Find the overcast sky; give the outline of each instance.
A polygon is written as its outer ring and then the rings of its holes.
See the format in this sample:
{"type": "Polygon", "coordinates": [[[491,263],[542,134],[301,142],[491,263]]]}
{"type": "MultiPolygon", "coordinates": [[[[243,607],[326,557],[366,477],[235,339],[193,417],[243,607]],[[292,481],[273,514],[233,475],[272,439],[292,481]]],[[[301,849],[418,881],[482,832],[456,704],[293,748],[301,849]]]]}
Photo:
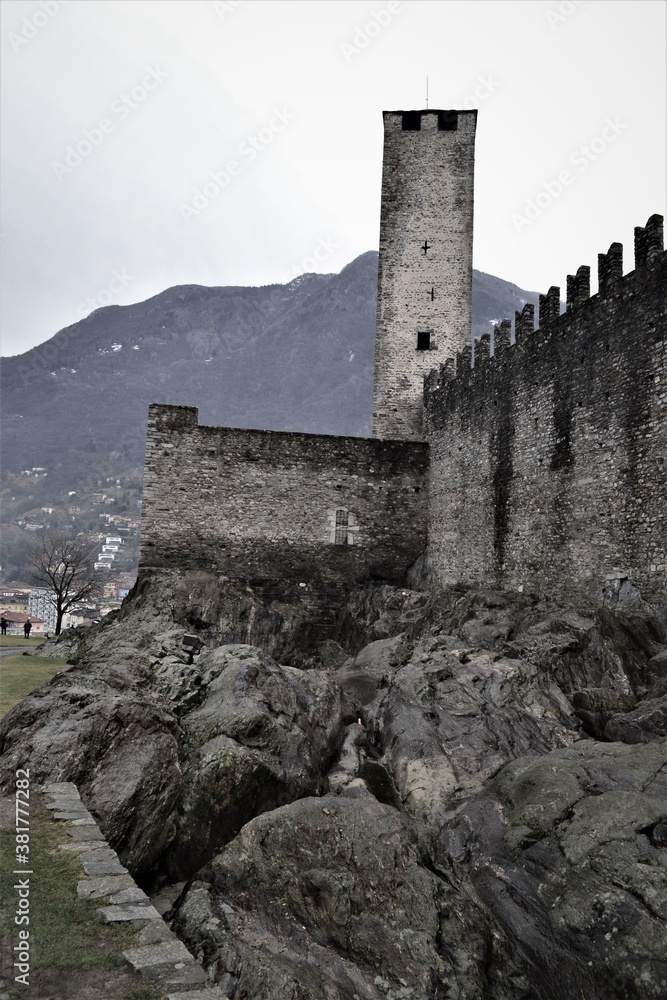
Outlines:
{"type": "Polygon", "coordinates": [[[2,354],[20,354],[101,305],[138,302],[177,283],[259,285],[288,280],[305,270],[338,271],[358,254],[378,247],[383,110],[424,108],[429,77],[429,108],[479,108],[476,149],[475,267],[540,292],[564,279],[618,239],[625,244],[625,271],[631,270],[633,228],[665,209],[665,4],[660,0],[525,0],[514,2],[411,0],[296,0],[145,0],[2,0],[2,175],[2,354]]]}

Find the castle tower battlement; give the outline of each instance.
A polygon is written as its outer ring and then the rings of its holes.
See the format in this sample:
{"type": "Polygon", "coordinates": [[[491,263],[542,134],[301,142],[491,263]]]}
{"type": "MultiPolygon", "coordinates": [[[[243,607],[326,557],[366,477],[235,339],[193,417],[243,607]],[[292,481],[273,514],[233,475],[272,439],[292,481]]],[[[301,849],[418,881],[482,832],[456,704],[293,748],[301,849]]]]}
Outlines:
{"type": "Polygon", "coordinates": [[[474,150],[477,111],[384,111],[384,139],[373,418],[373,437],[422,440],[423,378],[439,361],[453,357],[471,341],[474,150]]]}
{"type": "MultiPolygon", "coordinates": [[[[491,350],[491,334],[484,334],[477,342],[473,360],[470,344],[426,374],[424,378],[424,401],[426,409],[432,414],[441,410],[435,395],[441,388],[446,394],[449,384],[457,378],[466,381],[475,378],[475,372],[490,358],[505,362],[505,350],[511,347],[523,348],[527,337],[531,338],[531,349],[539,350],[539,344],[552,333],[559,331],[564,338],[568,335],[574,313],[590,303],[598,306],[606,299],[613,298],[612,308],[631,303],[636,294],[637,278],[643,283],[645,271],[649,278],[654,278],[653,286],[664,307],[658,332],[664,340],[666,327],[667,289],[661,270],[664,266],[664,221],[661,215],[652,215],[644,227],[635,227],[635,270],[623,275],[623,244],[613,242],[607,252],[598,254],[598,293],[590,294],[590,267],[582,265],[574,275],[567,275],[567,290],[566,311],[560,314],[560,288],[552,285],[546,294],[539,294],[539,326],[535,329],[535,305],[527,303],[514,315],[514,339],[511,321],[507,318],[493,328],[493,354],[491,350]]],[[[510,355],[520,364],[521,350],[510,355]]],[[[586,332],[592,334],[592,326],[587,323],[586,332]]],[[[433,424],[427,418],[426,429],[433,424]]]]}

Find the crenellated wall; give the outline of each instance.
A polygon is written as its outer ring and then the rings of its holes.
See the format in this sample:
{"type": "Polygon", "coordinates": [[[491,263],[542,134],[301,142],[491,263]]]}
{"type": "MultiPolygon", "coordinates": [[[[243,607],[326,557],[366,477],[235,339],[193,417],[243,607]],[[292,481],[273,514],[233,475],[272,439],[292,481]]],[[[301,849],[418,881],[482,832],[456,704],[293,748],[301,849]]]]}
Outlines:
{"type": "Polygon", "coordinates": [[[540,328],[535,332],[532,305],[515,316],[515,342],[511,344],[511,325],[507,320],[494,330],[494,356],[488,336],[480,340],[473,369],[469,349],[427,376],[425,383],[425,422],[431,447],[428,557],[440,582],[484,583],[554,594],[580,590],[599,600],[606,577],[628,575],[647,599],[667,600],[667,256],[663,252],[662,217],[652,216],[645,227],[635,230],[635,271],[623,276],[623,247],[615,242],[598,260],[598,293],[590,297],[590,269],[584,266],[567,279],[567,311],[560,315],[560,290],[554,286],[540,300],[540,328]]]}
{"type": "Polygon", "coordinates": [[[234,579],[347,585],[371,579],[399,581],[426,546],[426,492],[428,448],[427,444],[199,426],[197,408],[157,405],[150,406],[142,513],[140,571],[159,569],[207,569],[234,579]]]}

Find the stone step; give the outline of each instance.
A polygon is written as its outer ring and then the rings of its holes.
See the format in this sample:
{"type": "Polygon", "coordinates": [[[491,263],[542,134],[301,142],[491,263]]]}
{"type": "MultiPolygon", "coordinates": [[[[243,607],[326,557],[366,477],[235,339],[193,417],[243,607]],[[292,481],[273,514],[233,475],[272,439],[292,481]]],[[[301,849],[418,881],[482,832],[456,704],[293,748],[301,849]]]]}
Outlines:
{"type": "Polygon", "coordinates": [[[115,851],[111,849],[93,818],[83,804],[74,783],[50,783],[42,788],[46,806],[54,813],[54,819],[68,821],[63,828],[63,841],[58,850],[75,853],[85,875],[77,884],[77,897],[99,900],[104,903],[97,911],[104,923],[130,922],[134,925],[137,946],[126,950],[123,955],[133,969],[170,1000],[227,1000],[228,994],[210,982],[209,975],[167,925],[144,892],[136,884],[130,873],[121,864],[115,851]]]}

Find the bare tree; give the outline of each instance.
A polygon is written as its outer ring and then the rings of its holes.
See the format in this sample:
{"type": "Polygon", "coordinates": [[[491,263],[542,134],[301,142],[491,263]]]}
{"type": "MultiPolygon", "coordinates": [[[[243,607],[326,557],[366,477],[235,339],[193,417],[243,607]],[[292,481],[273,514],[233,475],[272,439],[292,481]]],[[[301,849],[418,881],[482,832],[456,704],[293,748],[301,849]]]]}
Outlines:
{"type": "Polygon", "coordinates": [[[89,542],[76,536],[72,537],[64,532],[46,532],[38,539],[32,548],[28,563],[35,583],[51,591],[51,600],[56,612],[55,634],[60,635],[63,616],[70,608],[84,600],[97,597],[100,590],[100,584],[94,574],[94,556],[89,542]]]}

